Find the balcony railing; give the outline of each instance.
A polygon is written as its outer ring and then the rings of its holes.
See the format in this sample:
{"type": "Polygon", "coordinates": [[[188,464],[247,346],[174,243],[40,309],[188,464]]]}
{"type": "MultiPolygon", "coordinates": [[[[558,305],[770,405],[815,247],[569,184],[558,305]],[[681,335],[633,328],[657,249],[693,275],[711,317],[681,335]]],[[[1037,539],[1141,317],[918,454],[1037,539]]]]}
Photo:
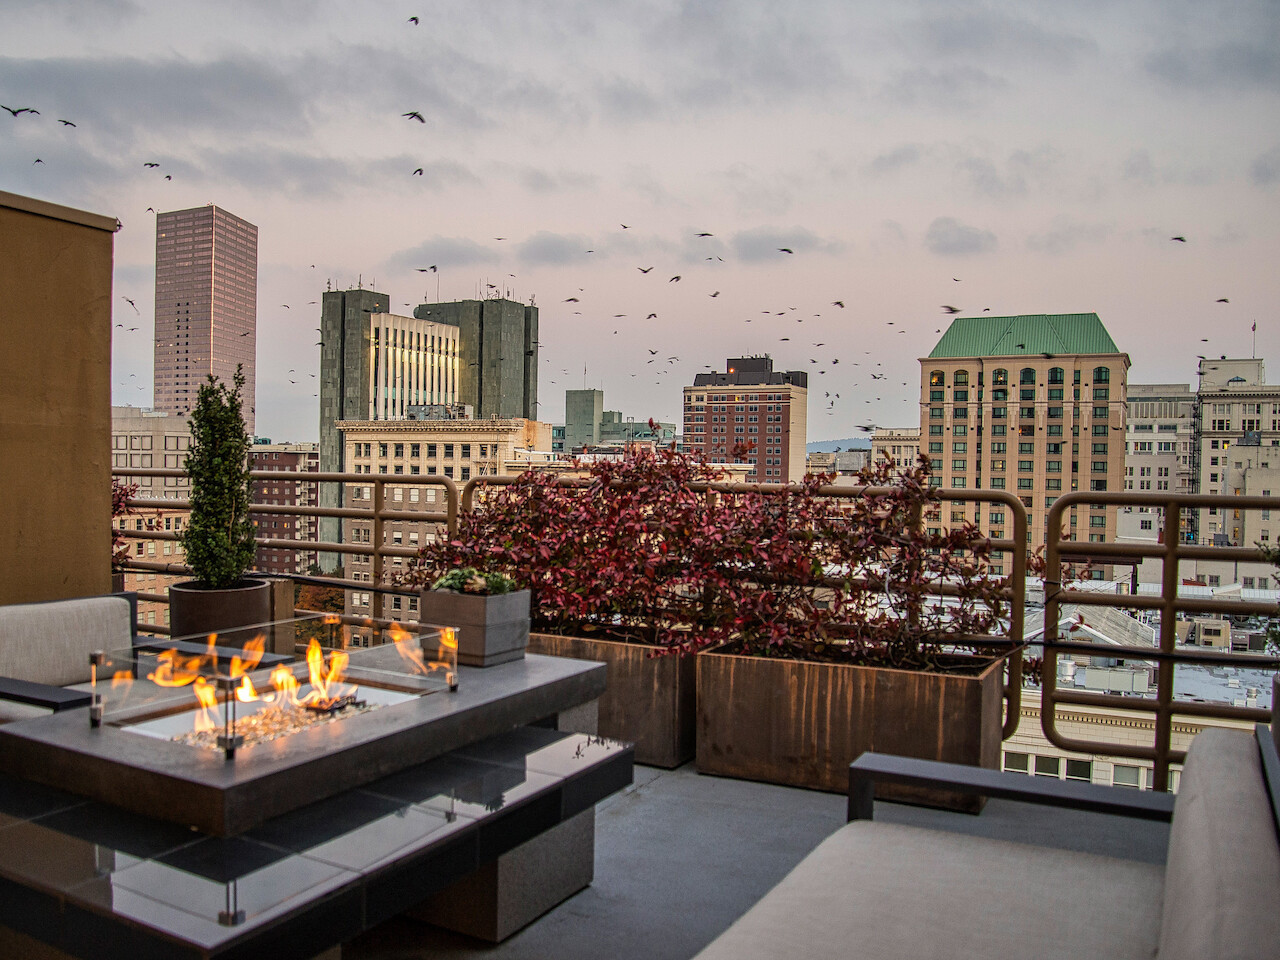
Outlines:
{"type": "MultiPolygon", "coordinates": [[[[1153,763],[1155,789],[1169,789],[1169,766],[1183,761],[1183,752],[1172,747],[1171,727],[1174,717],[1267,723],[1271,714],[1265,709],[1173,699],[1173,676],[1176,665],[1246,666],[1261,669],[1280,668],[1280,656],[1175,649],[1177,613],[1280,616],[1276,603],[1179,597],[1179,559],[1266,561],[1257,547],[1204,546],[1177,542],[1184,510],[1210,506],[1229,509],[1280,509],[1280,498],[1080,491],[1058,497],[1047,518],[1044,660],[1041,723],[1046,738],[1061,750],[1128,757],[1153,763]],[[1162,543],[1091,543],[1062,539],[1064,513],[1073,505],[1097,504],[1157,507],[1165,510],[1162,543]],[[1056,627],[1063,603],[1161,612],[1158,647],[1084,642],[1060,636],[1056,627]],[[1057,658],[1071,654],[1156,662],[1156,697],[1146,698],[1064,689],[1057,682],[1057,658]],[[1098,592],[1063,583],[1064,565],[1087,558],[1102,562],[1149,557],[1163,559],[1164,571],[1160,597],[1098,592]],[[1153,714],[1154,736],[1150,746],[1071,738],[1059,730],[1058,707],[1083,706],[1153,714]]],[[[436,523],[444,535],[456,534],[459,514],[483,508],[484,491],[515,482],[515,476],[473,477],[462,488],[444,476],[253,471],[253,478],[306,483],[340,483],[371,490],[367,506],[328,507],[279,504],[253,504],[252,514],[337,518],[368,522],[372,530],[370,543],[258,538],[258,546],[370,557],[370,581],[330,577],[292,576],[293,581],[371,593],[373,597],[372,617],[343,617],[353,623],[384,623],[382,599],[385,595],[413,596],[417,592],[388,582],[386,559],[416,557],[417,548],[384,542],[389,522],[436,523]],[[397,510],[387,496],[387,487],[433,486],[444,490],[444,509],[397,510]]],[[[1006,710],[1003,735],[1006,740],[1017,731],[1023,684],[1024,611],[1027,580],[1027,513],[1021,499],[1005,491],[937,488],[930,491],[940,506],[955,502],[985,503],[1009,510],[1010,539],[992,539],[992,548],[1008,557],[1010,621],[1007,635],[956,638],[968,645],[1010,650],[1005,687],[1006,710]]],[[[751,492],[786,494],[789,484],[697,483],[693,487],[709,496],[751,492]]],[[[819,489],[819,494],[837,501],[880,493],[883,489],[832,484],[819,489]]],[[[174,574],[190,573],[183,564],[151,562],[130,558],[125,569],[174,574]]],[[[136,497],[129,504],[136,509],[188,508],[186,499],[136,497]]],[[[185,476],[182,470],[118,469],[118,478],[185,476]]],[[[127,538],[177,541],[181,534],[175,531],[120,530],[127,538]]],[[[593,481],[565,475],[556,482],[568,486],[587,486],[593,481]]],[[[139,599],[167,603],[165,594],[147,594],[139,599]]],[[[941,597],[955,591],[940,583],[935,590],[941,597]]]]}
{"type": "Polygon", "coordinates": [[[1199,546],[1180,542],[1183,509],[1216,507],[1222,509],[1280,509],[1280,498],[1264,497],[1078,491],[1057,498],[1046,519],[1044,642],[1042,725],[1046,738],[1059,749],[1088,753],[1104,753],[1153,762],[1155,790],[1169,790],[1169,764],[1183,762],[1186,752],[1172,748],[1172,725],[1175,717],[1270,723],[1271,710],[1174,699],[1174,671],[1178,665],[1243,666],[1273,670],[1280,666],[1280,658],[1253,654],[1176,649],[1177,616],[1181,613],[1275,616],[1280,613],[1276,603],[1179,596],[1179,563],[1182,559],[1267,562],[1260,547],[1199,546]],[[1157,663],[1155,698],[1146,698],[1059,689],[1056,664],[1061,654],[1083,654],[1157,663]],[[1160,543],[1093,543],[1062,539],[1066,510],[1090,504],[1119,505],[1164,509],[1163,526],[1160,543]],[[1058,632],[1061,604],[1159,611],[1160,625],[1156,648],[1126,644],[1103,644],[1065,639],[1058,632]],[[1102,562],[1154,558],[1162,561],[1161,596],[1154,597],[1098,592],[1071,587],[1063,582],[1064,558],[1102,562]],[[1056,711],[1059,705],[1092,706],[1154,715],[1154,739],[1149,746],[1077,739],[1062,733],[1056,711]]]}

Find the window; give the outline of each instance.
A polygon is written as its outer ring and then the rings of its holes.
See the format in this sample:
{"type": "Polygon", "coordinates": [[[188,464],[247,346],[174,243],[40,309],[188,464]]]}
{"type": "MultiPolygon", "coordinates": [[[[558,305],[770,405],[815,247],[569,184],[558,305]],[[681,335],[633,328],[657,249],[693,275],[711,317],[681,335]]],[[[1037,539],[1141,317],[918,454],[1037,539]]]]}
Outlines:
{"type": "Polygon", "coordinates": [[[1092,781],[1092,761],[1086,760],[1082,760],[1066,759],[1066,779],[1087,782],[1092,781]]]}
{"type": "Polygon", "coordinates": [[[1034,468],[1034,461],[1030,460],[1018,460],[1018,468],[1019,472],[1033,472],[1034,468]]]}
{"type": "Polygon", "coordinates": [[[963,459],[953,459],[952,464],[952,471],[963,472],[967,470],[967,461],[963,459]]]}
{"type": "MultiPolygon", "coordinates": [[[[1051,384],[1064,384],[1064,372],[1063,368],[1057,367],[1049,369],[1048,376],[1048,382],[1051,384]]],[[[1059,398],[1061,398],[1061,394],[1059,390],[1059,398]]]]}
{"type": "Polygon", "coordinates": [[[1132,788],[1136,789],[1140,787],[1140,779],[1141,767],[1121,764],[1114,764],[1113,769],[1113,786],[1132,788]]]}
{"type": "Polygon", "coordinates": [[[1025,773],[1029,773],[1029,758],[1028,754],[1010,751],[1005,751],[1003,755],[1003,769],[1006,771],[1013,771],[1025,773]]]}
{"type": "Polygon", "coordinates": [[[1104,442],[1094,442],[1092,445],[1092,453],[1096,455],[1104,455],[1108,453],[1108,444],[1104,442]]]}
{"type": "Polygon", "coordinates": [[[1020,371],[1019,378],[1019,384],[1035,384],[1035,370],[1032,368],[1024,368],[1020,371]]]}
{"type": "Polygon", "coordinates": [[[1034,401],[1035,397],[1035,391],[1034,386],[1030,388],[1024,388],[1020,389],[1020,401],[1034,401]]]}
{"type": "Polygon", "coordinates": [[[1105,383],[1109,381],[1109,368],[1105,367],[1098,367],[1093,370],[1093,381],[1096,383],[1105,383]]]}
{"type": "Polygon", "coordinates": [[[1006,452],[1007,446],[1005,442],[993,442],[991,445],[991,452],[994,454],[1003,454],[1006,452]]]}
{"type": "Polygon", "coordinates": [[[930,372],[930,386],[945,386],[946,383],[945,374],[942,370],[935,370],[930,372]]]}
{"type": "Polygon", "coordinates": [[[957,402],[967,402],[969,398],[967,389],[955,389],[953,392],[953,400],[957,402]]]}
{"type": "Polygon", "coordinates": [[[953,436],[963,436],[967,435],[967,425],[963,424],[957,424],[953,426],[953,436]]]}
{"type": "Polygon", "coordinates": [[[1007,385],[1008,381],[1008,371],[1005,369],[997,369],[993,371],[992,380],[993,386],[998,385],[1007,385]]]}
{"type": "Polygon", "coordinates": [[[945,398],[945,391],[941,389],[937,389],[935,390],[930,390],[929,395],[929,400],[932,402],[943,402],[945,398]]]}
{"type": "Polygon", "coordinates": [[[953,453],[967,453],[967,441],[953,442],[953,453]]]}
{"type": "Polygon", "coordinates": [[[969,384],[969,376],[967,371],[963,370],[960,370],[955,372],[953,380],[955,386],[963,386],[969,384]]]}
{"type": "Polygon", "coordinates": [[[929,413],[930,419],[942,419],[944,416],[944,410],[940,407],[931,407],[929,413]]]}
{"type": "Polygon", "coordinates": [[[1094,479],[1090,481],[1090,489],[1093,491],[1107,491],[1107,479],[1094,479]]]}
{"type": "Polygon", "coordinates": [[[928,451],[931,455],[935,453],[940,454],[943,452],[943,444],[939,441],[930,441],[928,444],[928,451]]]}
{"type": "Polygon", "coordinates": [[[1006,489],[1006,481],[1004,477],[993,477],[989,479],[990,489],[1006,489]]]}
{"type": "Polygon", "coordinates": [[[1097,516],[1090,516],[1089,521],[1089,526],[1096,528],[1105,528],[1107,519],[1105,515],[1101,515],[1097,516]]]}
{"type": "Polygon", "coordinates": [[[928,435],[933,436],[942,436],[944,428],[942,424],[929,424],[928,435]]]}
{"type": "Polygon", "coordinates": [[[1002,459],[993,459],[991,462],[991,470],[994,472],[1004,472],[1006,468],[1006,461],[1002,459]]]}
{"type": "Polygon", "coordinates": [[[1095,402],[1102,401],[1109,401],[1109,387],[1095,387],[1093,390],[1093,399],[1095,402]]]}
{"type": "Polygon", "coordinates": [[[1028,477],[1029,478],[1018,478],[1017,485],[1019,489],[1029,490],[1033,488],[1033,479],[1028,477]]]}
{"type": "Polygon", "coordinates": [[[991,436],[1005,436],[1007,431],[1006,424],[991,424],[991,436]]]}
{"type": "Polygon", "coordinates": [[[1061,765],[1061,759],[1057,757],[1036,756],[1035,761],[1035,775],[1048,777],[1059,778],[1061,765]]]}

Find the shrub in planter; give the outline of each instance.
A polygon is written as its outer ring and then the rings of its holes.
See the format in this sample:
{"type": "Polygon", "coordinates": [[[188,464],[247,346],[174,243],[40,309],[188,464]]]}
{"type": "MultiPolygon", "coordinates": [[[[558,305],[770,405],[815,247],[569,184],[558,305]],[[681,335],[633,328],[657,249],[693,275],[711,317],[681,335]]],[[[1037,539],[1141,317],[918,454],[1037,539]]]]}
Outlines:
{"type": "Polygon", "coordinates": [[[181,540],[194,580],[170,585],[171,628],[175,636],[216,631],[271,619],[269,586],[265,581],[244,579],[255,557],[255,530],[249,512],[253,490],[247,459],[251,443],[242,413],[243,370],[238,367],[231,388],[210,374],[207,383],[200,387],[195,408],[190,415],[191,443],[184,465],[191,481],[191,513],[181,540]]]}

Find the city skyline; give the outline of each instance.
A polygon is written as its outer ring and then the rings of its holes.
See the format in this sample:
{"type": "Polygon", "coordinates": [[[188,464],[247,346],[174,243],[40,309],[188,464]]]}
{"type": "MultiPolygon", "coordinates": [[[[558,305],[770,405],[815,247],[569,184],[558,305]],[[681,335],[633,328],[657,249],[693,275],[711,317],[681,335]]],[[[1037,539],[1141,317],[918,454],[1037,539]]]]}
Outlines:
{"type": "Polygon", "coordinates": [[[729,354],[771,354],[778,368],[809,370],[813,389],[841,394],[840,405],[812,409],[809,438],[847,438],[864,422],[903,426],[916,421],[917,362],[937,340],[953,305],[964,316],[1096,312],[1132,358],[1135,383],[1194,381],[1196,355],[1244,357],[1276,352],[1269,309],[1280,293],[1271,265],[1280,235],[1280,139],[1277,135],[1280,15],[1271,4],[1134,4],[1119,8],[916,4],[876,10],[812,0],[794,5],[650,3],[604,12],[592,6],[489,5],[233,4],[218,10],[124,0],[108,6],[68,2],[6,11],[6,32],[21,56],[0,56],[0,93],[6,106],[38,108],[40,115],[0,116],[0,188],[117,217],[113,403],[150,403],[154,210],[217,204],[260,226],[258,432],[279,440],[316,440],[317,328],[325,285],[385,289],[397,314],[419,303],[501,295],[540,307],[540,413],[553,420],[567,388],[604,387],[614,405],[678,422],[682,385],[729,354]],[[680,358],[664,376],[647,363],[654,348],[680,358]]]}

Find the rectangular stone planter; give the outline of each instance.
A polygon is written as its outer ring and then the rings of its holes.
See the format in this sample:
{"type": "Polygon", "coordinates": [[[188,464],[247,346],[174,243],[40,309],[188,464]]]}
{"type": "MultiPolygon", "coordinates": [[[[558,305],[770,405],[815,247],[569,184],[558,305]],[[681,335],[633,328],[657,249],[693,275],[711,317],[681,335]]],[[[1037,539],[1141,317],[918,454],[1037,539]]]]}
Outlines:
{"type": "MultiPolygon", "coordinates": [[[[1004,660],[993,661],[976,674],[941,674],[897,669],[760,658],[706,651],[697,658],[697,765],[699,772],[842,793],[848,789],[848,765],[865,750],[997,769],[1000,764],[1004,660]]],[[[884,784],[877,788],[876,797],[977,812],[982,799],[884,784]]]]}
{"type": "Polygon", "coordinates": [[[457,628],[458,662],[463,665],[484,667],[524,658],[529,637],[529,613],[530,591],[522,590],[500,595],[488,596],[427,589],[421,592],[419,623],[457,628]]]}
{"type": "Polygon", "coordinates": [[[530,652],[605,663],[608,669],[606,690],[598,702],[598,734],[635,743],[635,762],[669,769],[677,767],[693,759],[695,747],[695,724],[696,658],[677,656],[652,657],[653,648],[646,645],[591,638],[532,633],[529,642],[530,652]]]}

